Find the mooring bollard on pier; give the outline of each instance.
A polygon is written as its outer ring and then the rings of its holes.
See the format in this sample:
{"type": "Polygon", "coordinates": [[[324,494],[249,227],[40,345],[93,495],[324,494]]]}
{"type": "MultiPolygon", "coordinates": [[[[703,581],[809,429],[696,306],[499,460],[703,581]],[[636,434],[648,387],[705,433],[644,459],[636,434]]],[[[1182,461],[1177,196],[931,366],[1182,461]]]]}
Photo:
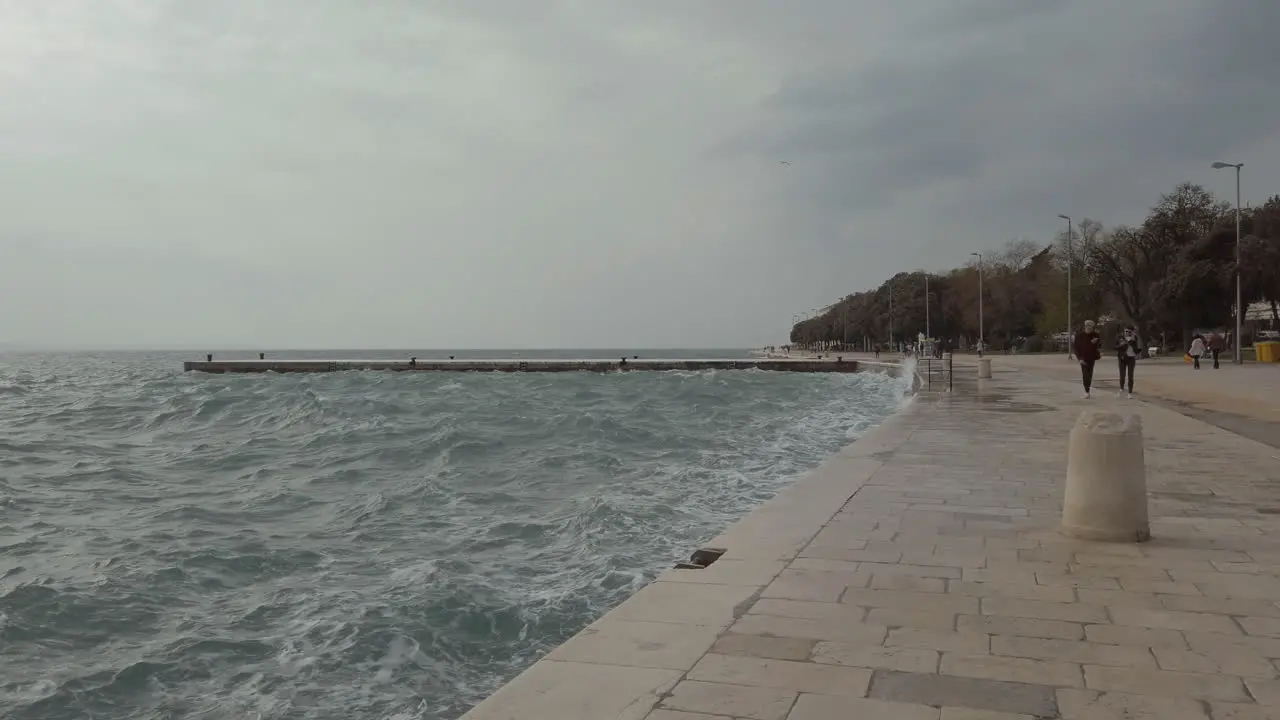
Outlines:
{"type": "Polygon", "coordinates": [[[991,359],[989,358],[978,358],[978,379],[992,379],[991,359]]]}
{"type": "Polygon", "coordinates": [[[1150,539],[1141,416],[1101,411],[1084,411],[1070,433],[1066,483],[1060,532],[1066,536],[1086,540],[1122,542],[1143,542],[1150,539]]]}

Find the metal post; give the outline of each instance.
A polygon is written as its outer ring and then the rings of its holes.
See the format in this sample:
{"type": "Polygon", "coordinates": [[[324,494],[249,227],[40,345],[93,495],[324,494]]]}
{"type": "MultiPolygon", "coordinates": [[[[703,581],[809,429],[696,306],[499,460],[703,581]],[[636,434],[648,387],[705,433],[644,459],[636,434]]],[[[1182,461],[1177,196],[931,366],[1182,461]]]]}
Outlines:
{"type": "Polygon", "coordinates": [[[948,392],[951,392],[953,388],[953,375],[954,353],[949,353],[947,361],[948,387],[948,392]]]}
{"type": "Polygon", "coordinates": [[[929,280],[929,276],[926,272],[925,277],[925,287],[926,295],[925,299],[926,321],[926,340],[932,341],[930,325],[930,303],[929,280]]]}
{"type": "Polygon", "coordinates": [[[1067,235],[1066,239],[1067,255],[1067,332],[1066,336],[1067,340],[1068,358],[1073,356],[1072,334],[1074,326],[1072,320],[1073,293],[1072,288],[1072,267],[1074,263],[1074,255],[1072,246],[1073,232],[1070,216],[1059,214],[1059,218],[1066,220],[1067,224],[1067,235]]]}
{"type": "Polygon", "coordinates": [[[1236,164],[1236,209],[1235,213],[1236,227],[1236,307],[1235,330],[1234,359],[1235,364],[1239,365],[1243,364],[1242,337],[1242,322],[1245,311],[1242,301],[1241,244],[1241,204],[1240,179],[1242,164],[1236,164]]]}
{"type": "Polygon", "coordinates": [[[983,281],[983,254],[974,252],[970,254],[978,258],[979,292],[979,347],[978,356],[981,358],[984,354],[984,349],[983,344],[985,336],[984,327],[984,321],[983,298],[984,294],[983,281]]]}
{"type": "Polygon", "coordinates": [[[1241,252],[1241,175],[1242,163],[1231,163],[1215,162],[1212,166],[1215,170],[1230,167],[1235,169],[1236,175],[1236,287],[1234,347],[1233,362],[1238,365],[1243,363],[1242,330],[1242,323],[1246,308],[1243,306],[1242,293],[1241,252]]]}

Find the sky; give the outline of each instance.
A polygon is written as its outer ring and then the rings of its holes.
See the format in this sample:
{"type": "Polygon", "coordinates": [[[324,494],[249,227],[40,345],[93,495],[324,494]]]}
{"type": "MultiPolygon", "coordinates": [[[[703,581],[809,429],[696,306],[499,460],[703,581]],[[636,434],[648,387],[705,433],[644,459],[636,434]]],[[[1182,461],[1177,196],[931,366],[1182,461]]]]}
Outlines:
{"type": "Polygon", "coordinates": [[[1280,193],[1279,3],[1274,0],[917,0],[901,3],[861,0],[217,0],[0,0],[0,344],[118,348],[319,348],[752,347],[784,341],[794,317],[905,270],[946,270],[1017,237],[1051,243],[1062,213],[1112,224],[1138,222],[1160,194],[1187,180],[1233,199],[1233,172],[1210,170],[1212,161],[1242,162],[1244,203],[1280,193]]]}

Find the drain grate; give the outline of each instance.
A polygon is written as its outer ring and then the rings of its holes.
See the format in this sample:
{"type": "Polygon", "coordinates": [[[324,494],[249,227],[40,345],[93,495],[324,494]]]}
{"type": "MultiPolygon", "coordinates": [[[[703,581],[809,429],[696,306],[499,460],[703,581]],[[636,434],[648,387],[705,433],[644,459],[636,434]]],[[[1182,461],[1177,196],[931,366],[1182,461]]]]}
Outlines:
{"type": "Polygon", "coordinates": [[[712,564],[722,556],[728,550],[724,548],[699,548],[692,553],[688,562],[677,562],[674,569],[704,569],[712,564]]]}

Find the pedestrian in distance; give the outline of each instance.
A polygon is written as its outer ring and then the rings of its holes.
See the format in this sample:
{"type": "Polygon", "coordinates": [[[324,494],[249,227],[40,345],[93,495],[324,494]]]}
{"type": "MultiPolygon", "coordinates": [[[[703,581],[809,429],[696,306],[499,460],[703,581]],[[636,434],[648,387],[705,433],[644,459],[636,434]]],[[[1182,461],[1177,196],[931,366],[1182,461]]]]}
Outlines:
{"type": "Polygon", "coordinates": [[[1135,328],[1126,327],[1117,340],[1116,345],[1120,375],[1120,394],[1125,394],[1127,381],[1127,397],[1132,398],[1134,383],[1134,373],[1137,359],[1142,350],[1135,328]]]}
{"type": "Polygon", "coordinates": [[[1206,353],[1206,345],[1202,336],[1198,334],[1194,336],[1188,353],[1191,357],[1193,362],[1193,369],[1199,370],[1201,357],[1206,353]]]}
{"type": "Polygon", "coordinates": [[[1074,353],[1081,367],[1084,395],[1086,399],[1091,397],[1091,386],[1096,362],[1101,356],[1101,339],[1095,328],[1095,321],[1088,320],[1083,323],[1083,329],[1075,335],[1073,346],[1074,353]]]}

